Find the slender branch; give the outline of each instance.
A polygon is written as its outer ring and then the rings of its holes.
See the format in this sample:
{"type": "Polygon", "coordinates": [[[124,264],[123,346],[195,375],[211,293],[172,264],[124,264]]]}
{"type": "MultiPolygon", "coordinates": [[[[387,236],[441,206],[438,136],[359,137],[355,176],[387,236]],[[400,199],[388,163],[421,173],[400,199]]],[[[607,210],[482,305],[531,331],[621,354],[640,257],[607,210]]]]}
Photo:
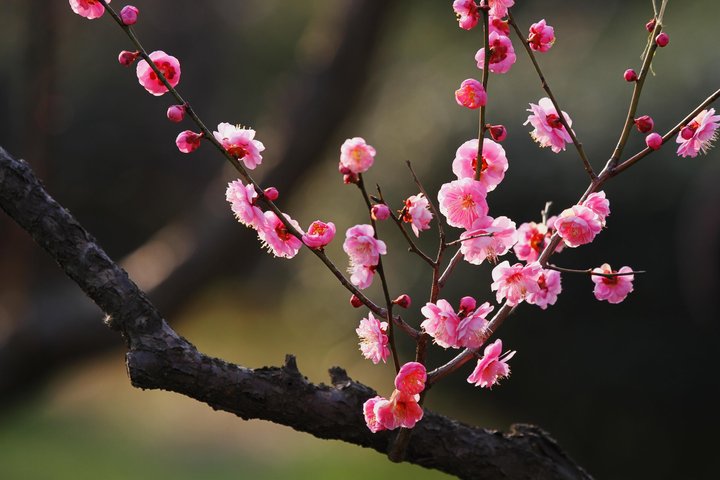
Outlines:
{"type": "Polygon", "coordinates": [[[585,152],[582,144],[578,139],[573,129],[569,126],[555,97],[538,63],[534,53],[530,47],[528,42],[515,22],[511,13],[508,12],[509,23],[513,28],[529,56],[544,89],[556,110],[559,119],[563,126],[570,136],[573,144],[575,147],[591,180],[594,181],[597,176],[594,171],[585,152]]]}
{"type": "MultiPolygon", "coordinates": [[[[489,9],[485,6],[481,8],[483,19],[484,59],[483,63],[482,82],[483,88],[487,95],[489,76],[489,62],[491,55],[489,39],[489,9]]],[[[481,105],[479,113],[478,138],[478,146],[477,157],[474,175],[474,180],[479,181],[482,169],[482,157],[486,128],[486,105],[481,105]]]]}
{"type": "Polygon", "coordinates": [[[549,263],[545,265],[545,268],[556,271],[564,273],[572,273],[588,275],[595,276],[599,276],[608,278],[612,278],[620,276],[624,276],[638,274],[643,274],[647,271],[641,271],[619,272],[609,273],[595,272],[593,268],[583,270],[579,269],[573,269],[561,267],[549,263]]]}
{"type": "Polygon", "coordinates": [[[439,278],[438,283],[439,288],[442,289],[446,283],[450,275],[454,269],[461,260],[463,255],[459,249],[452,258],[448,265],[442,274],[439,278]]]}
{"type": "Polygon", "coordinates": [[[462,242],[478,238],[487,237],[493,237],[495,233],[491,232],[489,233],[477,234],[465,237],[460,238],[456,240],[446,243],[446,246],[452,246],[456,244],[462,243],[462,242]]]}

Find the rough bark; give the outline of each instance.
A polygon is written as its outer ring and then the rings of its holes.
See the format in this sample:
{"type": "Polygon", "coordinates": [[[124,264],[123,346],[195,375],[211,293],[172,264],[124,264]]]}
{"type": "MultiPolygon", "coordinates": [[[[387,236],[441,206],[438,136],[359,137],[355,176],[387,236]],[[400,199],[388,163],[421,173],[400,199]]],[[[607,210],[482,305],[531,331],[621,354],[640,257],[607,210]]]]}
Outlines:
{"type": "MultiPolygon", "coordinates": [[[[289,355],[284,366],[250,369],[202,354],[189,342],[174,332],[146,296],[110,258],[69,212],[50,197],[25,162],[16,160],[0,147],[0,206],[54,258],[63,270],[107,314],[106,325],[122,334],[128,347],[127,366],[132,384],[138,388],[174,391],[247,419],[258,418],[289,426],[322,438],[336,439],[386,452],[395,432],[372,433],[366,428],[362,414],[362,403],[376,394],[371,388],[353,381],[339,368],[331,368],[332,385],[313,385],[298,370],[294,357],[289,355]]],[[[428,411],[415,428],[405,457],[406,461],[470,479],[586,479],[590,477],[564,453],[549,435],[537,427],[518,425],[505,434],[463,424],[428,411]]]]}

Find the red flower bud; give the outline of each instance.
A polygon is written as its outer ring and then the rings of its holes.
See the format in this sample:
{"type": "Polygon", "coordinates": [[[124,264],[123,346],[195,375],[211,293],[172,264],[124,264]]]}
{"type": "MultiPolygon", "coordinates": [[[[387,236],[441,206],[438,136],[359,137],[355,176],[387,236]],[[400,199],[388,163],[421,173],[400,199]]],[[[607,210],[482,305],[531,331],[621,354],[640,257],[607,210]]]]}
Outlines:
{"type": "Polygon", "coordinates": [[[141,53],[137,51],[133,52],[122,50],[119,55],[118,58],[119,63],[124,66],[129,66],[133,64],[140,54],[141,53]]]}
{"type": "Polygon", "coordinates": [[[654,18],[652,19],[646,23],[645,27],[647,31],[651,33],[654,31],[656,25],[656,21],[654,18]]]}
{"type": "Polygon", "coordinates": [[[392,303],[397,305],[402,308],[408,308],[411,304],[411,298],[406,294],[402,294],[392,301],[392,303]]]}
{"type": "Polygon", "coordinates": [[[662,32],[657,36],[655,40],[657,45],[660,47],[665,47],[669,42],[669,35],[664,32],[662,32]]]}
{"type": "Polygon", "coordinates": [[[646,138],[646,142],[647,146],[653,150],[657,150],[662,146],[663,140],[661,136],[657,133],[650,133],[646,138]]]}
{"type": "Polygon", "coordinates": [[[647,133],[653,130],[654,126],[654,122],[652,118],[648,115],[644,115],[633,120],[639,132],[643,133],[647,133]]]}
{"type": "Polygon", "coordinates": [[[491,125],[489,128],[490,134],[493,140],[497,142],[501,142],[505,139],[507,135],[507,131],[504,125],[491,125]]]}
{"type": "Polygon", "coordinates": [[[273,202],[278,199],[279,195],[279,191],[274,187],[269,187],[263,190],[264,195],[269,201],[273,201],[273,202]]]}
{"type": "Polygon", "coordinates": [[[351,305],[355,308],[358,308],[362,306],[363,304],[361,300],[355,295],[353,294],[350,299],[350,301],[351,305]]]}
{"type": "Polygon", "coordinates": [[[184,106],[180,105],[173,105],[168,108],[166,115],[168,119],[173,122],[177,123],[181,122],[184,118],[185,114],[185,110],[184,106]]]}
{"type": "Polygon", "coordinates": [[[124,25],[132,25],[136,23],[138,18],[139,10],[133,6],[130,5],[123,7],[120,13],[120,17],[124,25]]]}
{"type": "Polygon", "coordinates": [[[638,78],[636,72],[632,69],[627,69],[624,73],[624,79],[628,82],[633,82],[637,81],[638,78]]]}

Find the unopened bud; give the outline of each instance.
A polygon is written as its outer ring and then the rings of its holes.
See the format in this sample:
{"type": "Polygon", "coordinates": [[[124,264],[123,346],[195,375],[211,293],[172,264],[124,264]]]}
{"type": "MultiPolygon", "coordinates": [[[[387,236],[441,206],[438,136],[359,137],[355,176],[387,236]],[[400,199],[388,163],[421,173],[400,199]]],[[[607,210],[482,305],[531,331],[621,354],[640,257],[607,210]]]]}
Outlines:
{"type": "Polygon", "coordinates": [[[139,10],[133,6],[130,5],[123,7],[120,13],[120,17],[124,25],[132,25],[136,23],[138,18],[139,10]]]}
{"type": "Polygon", "coordinates": [[[351,172],[343,175],[343,181],[345,184],[349,184],[356,183],[360,180],[357,174],[351,172]]]}
{"type": "Polygon", "coordinates": [[[489,129],[492,139],[497,142],[501,142],[505,139],[507,135],[507,131],[504,125],[491,125],[489,129]]]}
{"type": "Polygon", "coordinates": [[[655,40],[657,45],[660,47],[664,47],[668,45],[669,41],[669,36],[667,33],[663,32],[657,36],[655,40]]]}
{"type": "Polygon", "coordinates": [[[466,296],[460,299],[460,305],[459,312],[464,316],[470,313],[475,310],[476,306],[476,300],[472,297],[466,296]]]}
{"type": "Polygon", "coordinates": [[[642,133],[647,133],[653,130],[654,126],[654,122],[652,118],[648,115],[644,115],[633,120],[638,130],[642,133]]]}
{"type": "Polygon", "coordinates": [[[381,203],[382,204],[376,204],[372,206],[371,211],[371,218],[374,220],[385,220],[390,217],[390,211],[389,207],[385,204],[381,203]]]}
{"type": "Polygon", "coordinates": [[[661,136],[657,133],[650,133],[646,138],[646,142],[647,146],[653,150],[658,150],[661,146],[663,142],[663,140],[661,136]]]}
{"type": "Polygon", "coordinates": [[[645,27],[648,32],[653,32],[655,28],[656,24],[656,20],[654,18],[652,19],[646,23],[645,27]]]}
{"type": "Polygon", "coordinates": [[[124,66],[128,66],[132,65],[141,53],[137,51],[133,52],[122,50],[119,55],[118,58],[119,63],[124,66]]]}
{"type": "Polygon", "coordinates": [[[638,78],[636,72],[632,69],[628,69],[623,73],[624,79],[628,82],[633,82],[637,81],[638,78]]]}
{"type": "Polygon", "coordinates": [[[179,150],[183,153],[190,153],[195,150],[200,146],[200,142],[203,134],[201,133],[197,133],[187,130],[182,132],[177,136],[176,140],[176,144],[179,150]]]}
{"type": "Polygon", "coordinates": [[[355,294],[353,294],[350,299],[350,301],[351,305],[355,308],[357,308],[361,307],[363,303],[362,302],[355,294]]]}
{"type": "Polygon", "coordinates": [[[180,105],[173,105],[168,108],[166,115],[168,119],[173,122],[177,123],[181,122],[184,118],[185,114],[185,110],[184,106],[180,105]]]}
{"type": "Polygon", "coordinates": [[[399,307],[407,309],[411,304],[411,300],[410,296],[406,294],[402,294],[392,301],[392,303],[398,305],[399,307]]]}
{"type": "Polygon", "coordinates": [[[684,126],[686,127],[683,127],[680,133],[682,138],[686,140],[688,140],[692,138],[695,133],[695,129],[689,126],[684,126]]]}
{"type": "Polygon", "coordinates": [[[263,190],[264,195],[269,201],[273,201],[273,202],[278,199],[279,195],[279,191],[274,187],[269,187],[263,190]]]}

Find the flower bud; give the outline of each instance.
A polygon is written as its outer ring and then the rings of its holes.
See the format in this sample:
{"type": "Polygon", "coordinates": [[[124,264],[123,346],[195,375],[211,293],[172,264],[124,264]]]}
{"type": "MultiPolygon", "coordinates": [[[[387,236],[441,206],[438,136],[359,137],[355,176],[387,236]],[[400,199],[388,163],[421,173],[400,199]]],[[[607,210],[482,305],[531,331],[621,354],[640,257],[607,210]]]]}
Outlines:
{"type": "Polygon", "coordinates": [[[138,18],[139,10],[133,6],[130,5],[123,7],[120,13],[120,17],[124,25],[132,25],[136,23],[138,18]]]}
{"type": "Polygon", "coordinates": [[[650,133],[646,138],[646,143],[648,147],[654,150],[658,150],[661,146],[663,142],[663,140],[661,136],[657,133],[650,133]]]}
{"type": "Polygon", "coordinates": [[[392,303],[398,305],[399,307],[407,309],[411,304],[411,298],[406,294],[402,294],[392,301],[392,303]]]}
{"type": "Polygon", "coordinates": [[[133,52],[124,50],[119,53],[118,60],[120,64],[126,67],[132,65],[141,53],[137,51],[133,52]]]}
{"type": "Polygon", "coordinates": [[[497,142],[501,142],[505,139],[507,135],[507,131],[504,125],[491,125],[489,128],[490,134],[493,140],[497,142]]]}
{"type": "Polygon", "coordinates": [[[645,27],[647,31],[651,33],[654,31],[656,25],[656,21],[654,18],[652,19],[646,23],[645,27]]]}
{"type": "Polygon", "coordinates": [[[688,125],[688,126],[683,127],[680,133],[681,137],[686,140],[688,140],[692,138],[695,133],[695,129],[688,125]]]}
{"type": "Polygon", "coordinates": [[[389,207],[385,204],[374,204],[371,209],[371,218],[374,220],[385,220],[390,217],[390,211],[389,207]]]}
{"type": "Polygon", "coordinates": [[[624,79],[628,82],[633,82],[637,81],[638,78],[636,72],[632,69],[627,69],[624,73],[624,79]]]}
{"type": "Polygon", "coordinates": [[[461,298],[460,302],[459,313],[464,316],[465,316],[475,310],[476,306],[476,301],[473,297],[469,296],[464,296],[466,297],[461,298]]]}
{"type": "Polygon", "coordinates": [[[354,294],[353,294],[350,299],[350,301],[351,305],[355,308],[358,308],[362,306],[363,304],[361,300],[354,294]]]}
{"type": "Polygon", "coordinates": [[[269,201],[273,201],[273,202],[278,199],[279,195],[279,191],[274,187],[269,187],[263,190],[264,195],[269,201]]]}
{"type": "Polygon", "coordinates": [[[351,173],[344,174],[343,177],[343,182],[346,184],[350,184],[359,182],[359,178],[357,174],[350,172],[351,173]]]}
{"type": "Polygon", "coordinates": [[[185,110],[184,106],[180,105],[173,105],[168,108],[166,115],[168,119],[173,122],[177,123],[181,122],[184,118],[185,114],[185,110]]]}
{"type": "Polygon", "coordinates": [[[669,36],[667,33],[663,32],[657,36],[655,40],[657,45],[660,47],[664,47],[668,45],[669,41],[669,36]]]}
{"type": "Polygon", "coordinates": [[[648,115],[644,115],[633,120],[639,132],[643,133],[647,133],[653,130],[654,126],[654,122],[652,118],[648,115]]]}
{"type": "Polygon", "coordinates": [[[202,133],[197,133],[187,130],[182,132],[177,136],[176,140],[176,144],[179,150],[183,153],[189,153],[197,149],[200,145],[200,141],[202,137],[202,133]]]}

